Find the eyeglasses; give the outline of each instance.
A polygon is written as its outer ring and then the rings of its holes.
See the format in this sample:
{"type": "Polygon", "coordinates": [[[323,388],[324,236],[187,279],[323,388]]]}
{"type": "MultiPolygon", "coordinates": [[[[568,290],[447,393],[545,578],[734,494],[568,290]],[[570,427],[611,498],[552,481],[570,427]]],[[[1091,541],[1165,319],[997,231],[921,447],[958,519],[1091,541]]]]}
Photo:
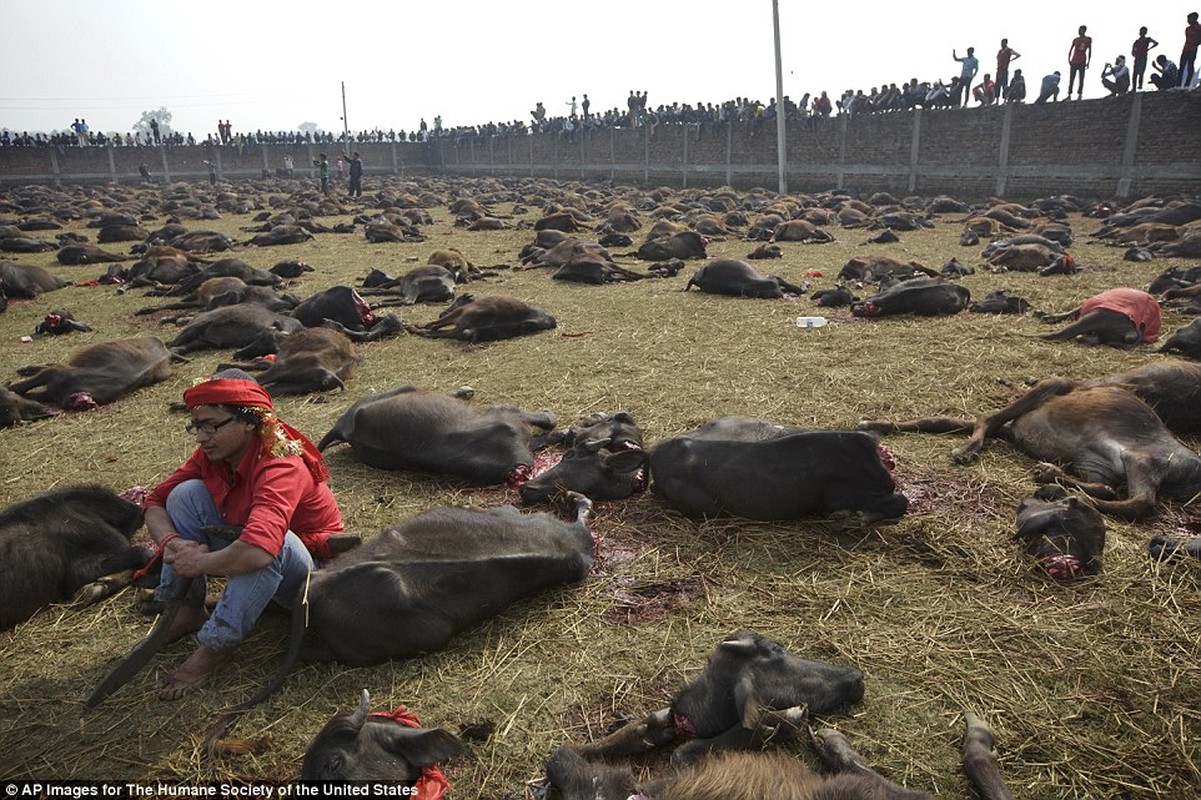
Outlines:
{"type": "Polygon", "coordinates": [[[215,435],[218,430],[236,419],[237,418],[232,416],[220,422],[202,421],[204,422],[190,422],[185,426],[185,430],[190,434],[194,434],[202,433],[208,436],[215,435]]]}

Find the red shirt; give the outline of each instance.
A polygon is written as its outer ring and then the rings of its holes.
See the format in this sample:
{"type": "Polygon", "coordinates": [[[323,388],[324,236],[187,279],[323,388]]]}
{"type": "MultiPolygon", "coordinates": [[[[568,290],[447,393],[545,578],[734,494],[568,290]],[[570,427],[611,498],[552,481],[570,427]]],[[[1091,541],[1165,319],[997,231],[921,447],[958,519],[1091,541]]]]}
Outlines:
{"type": "Polygon", "coordinates": [[[227,525],[245,525],[239,540],[263,549],[274,557],[281,551],[286,531],[291,530],[308,546],[314,537],[323,541],[328,534],[343,530],[341,515],[328,483],[316,481],[299,455],[281,458],[263,454],[256,439],[235,470],[231,471],[225,462],[214,462],[198,447],[189,459],[156,487],[147,498],[145,505],[165,507],[166,498],[174,487],[189,479],[202,479],[227,525]]]}
{"type": "Polygon", "coordinates": [[[1091,47],[1091,37],[1085,36],[1078,36],[1073,40],[1069,60],[1070,65],[1078,66],[1086,63],[1089,51],[1091,47]]]}
{"type": "Polygon", "coordinates": [[[1201,23],[1195,23],[1186,27],[1185,32],[1185,38],[1184,49],[1185,51],[1198,49],[1201,44],[1201,23]]]}

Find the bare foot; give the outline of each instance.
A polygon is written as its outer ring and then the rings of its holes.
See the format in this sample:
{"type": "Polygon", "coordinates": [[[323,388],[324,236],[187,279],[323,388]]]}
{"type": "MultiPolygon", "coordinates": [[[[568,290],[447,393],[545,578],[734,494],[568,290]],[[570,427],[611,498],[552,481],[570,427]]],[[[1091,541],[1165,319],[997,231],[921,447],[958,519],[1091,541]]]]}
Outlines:
{"type": "Polygon", "coordinates": [[[199,630],[208,619],[208,613],[204,606],[190,605],[183,605],[177,611],[165,643],[173,643],[199,630]]]}
{"type": "Polygon", "coordinates": [[[202,685],[211,674],[230,658],[231,653],[227,650],[218,650],[202,645],[171,673],[159,681],[159,699],[163,701],[175,701],[202,685]]]}

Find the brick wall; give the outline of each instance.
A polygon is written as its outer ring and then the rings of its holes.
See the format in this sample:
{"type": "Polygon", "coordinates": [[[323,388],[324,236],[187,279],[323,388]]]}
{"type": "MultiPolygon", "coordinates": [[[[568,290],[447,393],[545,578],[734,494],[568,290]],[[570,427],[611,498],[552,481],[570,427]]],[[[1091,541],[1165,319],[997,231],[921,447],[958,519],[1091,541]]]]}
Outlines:
{"type": "MultiPolygon", "coordinates": [[[[996,195],[1019,200],[1062,192],[1095,198],[1131,198],[1170,191],[1201,196],[1201,91],[1136,93],[1124,97],[1048,104],[923,111],[805,120],[787,126],[786,186],[794,193],[838,189],[859,193],[885,190],[898,194],[951,194],[968,199],[996,195]]],[[[762,125],[660,125],[653,133],[647,128],[506,137],[471,138],[457,142],[356,144],[368,174],[458,174],[610,180],[641,185],[778,187],[775,123],[767,120],[762,125]]],[[[142,148],[0,148],[0,182],[135,182],[143,162],[158,179],[206,180],[205,159],[218,163],[222,178],[247,178],[282,170],[284,155],[291,154],[298,177],[315,177],[312,161],[323,151],[335,162],[339,146],[308,144],[142,148]]]]}

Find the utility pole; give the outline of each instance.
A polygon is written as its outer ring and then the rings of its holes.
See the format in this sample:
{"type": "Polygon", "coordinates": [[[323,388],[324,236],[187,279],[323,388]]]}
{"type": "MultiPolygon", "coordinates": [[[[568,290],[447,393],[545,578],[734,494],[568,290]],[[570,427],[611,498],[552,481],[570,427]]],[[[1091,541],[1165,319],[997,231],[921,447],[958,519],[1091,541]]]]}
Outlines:
{"type": "Polygon", "coordinates": [[[342,119],[344,124],[344,153],[348,158],[350,154],[349,127],[348,129],[347,113],[345,83],[343,80],[341,84],[343,111],[342,119]]]}
{"type": "Polygon", "coordinates": [[[772,6],[774,29],[776,88],[777,161],[778,165],[778,191],[782,195],[787,193],[787,183],[785,174],[786,162],[785,109],[784,105],[783,90],[778,0],[773,0],[772,6]]]}

